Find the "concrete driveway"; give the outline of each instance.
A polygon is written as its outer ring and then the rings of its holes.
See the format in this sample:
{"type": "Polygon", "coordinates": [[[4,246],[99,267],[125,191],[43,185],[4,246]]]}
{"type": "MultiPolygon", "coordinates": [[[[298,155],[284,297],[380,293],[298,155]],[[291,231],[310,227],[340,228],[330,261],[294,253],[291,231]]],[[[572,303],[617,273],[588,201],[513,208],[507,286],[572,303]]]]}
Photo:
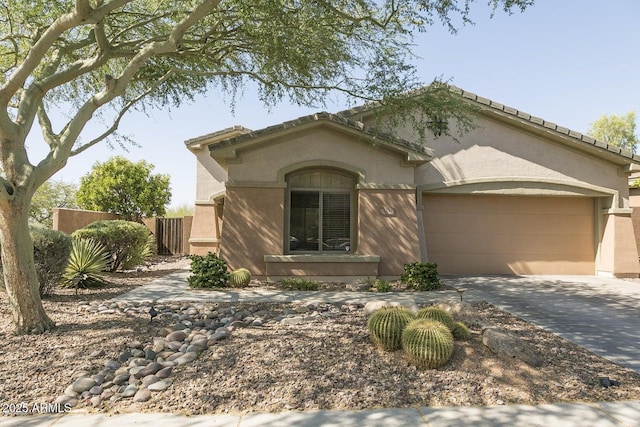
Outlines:
{"type": "Polygon", "coordinates": [[[467,300],[483,299],[494,305],[588,349],[593,352],[619,364],[640,373],[640,282],[635,282],[591,276],[476,276],[472,277],[444,277],[442,282],[454,287],[467,289],[464,295],[467,300]]]}

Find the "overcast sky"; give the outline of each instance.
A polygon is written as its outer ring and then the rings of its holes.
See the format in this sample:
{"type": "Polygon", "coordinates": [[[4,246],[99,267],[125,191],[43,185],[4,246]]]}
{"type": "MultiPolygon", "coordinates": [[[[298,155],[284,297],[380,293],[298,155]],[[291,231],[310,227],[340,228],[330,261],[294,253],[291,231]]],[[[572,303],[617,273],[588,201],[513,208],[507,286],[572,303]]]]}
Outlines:
{"type": "MultiPolygon", "coordinates": [[[[640,0],[537,0],[535,6],[524,12],[509,16],[501,12],[489,20],[490,11],[480,1],[474,8],[473,18],[477,25],[462,27],[456,36],[441,27],[432,27],[429,32],[420,35],[415,51],[421,77],[427,83],[437,76],[441,76],[460,88],[580,132],[585,132],[591,123],[603,114],[623,114],[629,111],[640,111],[640,62],[638,52],[640,37],[637,28],[640,17],[640,0]]],[[[170,174],[173,197],[171,205],[193,204],[195,196],[195,158],[184,146],[185,140],[238,124],[253,129],[258,129],[316,111],[282,104],[267,112],[250,90],[238,103],[233,114],[227,103],[214,93],[172,112],[154,111],[150,115],[132,114],[123,120],[120,129],[141,146],[129,148],[128,153],[119,148],[95,147],[69,160],[68,165],[53,178],[67,182],[79,182],[79,178],[88,172],[96,161],[103,161],[114,155],[124,155],[134,161],[144,159],[156,166],[154,172],[170,174]]]]}

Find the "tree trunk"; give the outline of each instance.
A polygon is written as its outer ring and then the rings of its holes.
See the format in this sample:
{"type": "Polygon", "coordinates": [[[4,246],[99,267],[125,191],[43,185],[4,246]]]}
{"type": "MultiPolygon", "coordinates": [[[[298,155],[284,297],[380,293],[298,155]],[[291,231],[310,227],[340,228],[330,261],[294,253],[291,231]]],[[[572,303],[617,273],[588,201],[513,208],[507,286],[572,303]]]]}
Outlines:
{"type": "Polygon", "coordinates": [[[14,200],[0,212],[0,224],[1,252],[4,281],[11,310],[16,334],[38,334],[51,329],[55,326],[52,320],[45,313],[40,296],[38,282],[33,255],[33,244],[30,236],[28,222],[28,203],[22,203],[18,200],[14,200]]]}

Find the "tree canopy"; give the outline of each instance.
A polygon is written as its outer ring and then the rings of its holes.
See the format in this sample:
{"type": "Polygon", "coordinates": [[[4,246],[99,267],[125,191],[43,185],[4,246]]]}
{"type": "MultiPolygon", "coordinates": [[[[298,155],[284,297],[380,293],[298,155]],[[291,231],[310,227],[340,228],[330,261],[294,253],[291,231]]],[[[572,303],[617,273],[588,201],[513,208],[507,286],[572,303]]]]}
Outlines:
{"type": "Polygon", "coordinates": [[[76,194],[77,204],[84,209],[101,211],[119,214],[124,220],[137,221],[144,217],[164,216],[171,198],[170,185],[170,176],[162,174],[151,174],[154,166],[144,161],[134,163],[121,156],[115,156],[103,163],[98,162],[92,168],[91,172],[81,178],[80,186],[76,194]]]}
{"type": "Polygon", "coordinates": [[[53,221],[53,208],[77,208],[75,197],[77,186],[72,183],[67,183],[55,180],[49,180],[39,187],[33,197],[29,211],[29,217],[31,222],[51,229],[53,221]]]}
{"type": "MultiPolygon", "coordinates": [[[[454,32],[458,23],[470,22],[471,7],[476,0],[115,0],[0,0],[0,168],[0,225],[1,253],[7,293],[17,333],[40,332],[53,327],[40,302],[28,226],[28,207],[36,190],[66,164],[69,158],[116,134],[122,117],[131,109],[173,108],[215,87],[234,96],[242,91],[248,81],[257,83],[261,100],[270,105],[283,99],[298,105],[322,106],[329,95],[341,92],[350,101],[375,103],[398,117],[408,119],[422,137],[433,124],[456,123],[455,129],[438,125],[434,132],[450,135],[470,129],[469,106],[437,79],[425,88],[412,63],[414,34],[440,22],[454,32]],[[37,123],[47,150],[43,158],[35,158],[25,142],[37,123]]],[[[485,0],[494,10],[509,11],[528,8],[535,0],[485,0]]]]}
{"type": "Polygon", "coordinates": [[[633,111],[622,115],[603,115],[592,123],[587,133],[595,138],[607,143],[635,153],[640,139],[636,133],[636,113],[633,111]]]}

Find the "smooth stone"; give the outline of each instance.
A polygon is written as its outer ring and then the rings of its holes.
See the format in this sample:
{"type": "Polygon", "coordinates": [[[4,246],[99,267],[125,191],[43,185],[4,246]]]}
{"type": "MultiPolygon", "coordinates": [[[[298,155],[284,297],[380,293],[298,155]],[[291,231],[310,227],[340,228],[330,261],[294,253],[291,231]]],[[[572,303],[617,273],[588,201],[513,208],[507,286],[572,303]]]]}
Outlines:
{"type": "Polygon", "coordinates": [[[414,313],[417,311],[417,306],[413,303],[406,303],[392,302],[381,300],[375,301],[370,301],[365,304],[364,308],[364,312],[367,316],[380,309],[386,307],[405,307],[410,311],[414,313]]]}
{"type": "Polygon", "coordinates": [[[151,360],[155,360],[157,353],[152,349],[147,349],[146,351],[145,349],[145,353],[144,357],[147,359],[151,360]]]}
{"type": "Polygon", "coordinates": [[[126,387],[122,393],[122,397],[125,398],[133,397],[137,392],[138,391],[138,387],[135,385],[131,384],[127,386],[126,387]]]}
{"type": "Polygon", "coordinates": [[[207,345],[206,340],[203,344],[201,340],[196,344],[192,344],[187,347],[186,352],[193,352],[200,353],[206,349],[207,345]]]}
{"type": "Polygon", "coordinates": [[[146,388],[141,388],[143,389],[139,389],[133,397],[133,401],[136,402],[145,402],[151,399],[151,392],[146,388]]]}
{"type": "Polygon", "coordinates": [[[297,316],[293,317],[287,317],[282,319],[280,323],[283,325],[294,325],[302,323],[305,320],[301,317],[297,316]]]}
{"type": "Polygon", "coordinates": [[[103,399],[102,398],[100,395],[94,395],[90,400],[91,405],[95,407],[101,404],[103,399]]]}
{"type": "Polygon", "coordinates": [[[131,350],[131,354],[133,357],[137,357],[144,358],[145,356],[145,352],[139,349],[133,349],[131,350]]]}
{"type": "Polygon", "coordinates": [[[75,407],[78,403],[79,400],[77,398],[65,395],[63,395],[55,399],[54,403],[59,404],[64,407],[68,406],[67,405],[71,407],[75,407]]]}
{"type": "Polygon", "coordinates": [[[165,380],[161,380],[159,381],[154,383],[150,385],[149,384],[148,390],[153,392],[162,391],[166,390],[170,385],[170,382],[165,380]]]}
{"type": "Polygon", "coordinates": [[[120,363],[114,360],[108,360],[104,362],[105,369],[106,367],[108,370],[115,371],[120,367],[120,363]]]}
{"type": "Polygon", "coordinates": [[[65,390],[64,394],[65,396],[74,397],[78,397],[78,393],[73,390],[73,386],[71,383],[65,390]]]}
{"type": "Polygon", "coordinates": [[[148,359],[140,358],[134,358],[129,361],[129,366],[132,367],[140,366],[144,366],[148,365],[150,361],[148,359]]]}
{"type": "Polygon", "coordinates": [[[179,366],[180,365],[181,365],[192,362],[198,358],[198,353],[194,352],[188,352],[176,359],[175,360],[179,366]]]}
{"type": "Polygon", "coordinates": [[[104,383],[105,379],[105,376],[101,374],[97,374],[92,377],[96,384],[96,385],[100,385],[104,383]]]}
{"type": "Polygon", "coordinates": [[[128,347],[132,349],[140,349],[142,348],[142,344],[141,342],[136,340],[137,341],[133,341],[128,344],[128,347]]]}
{"type": "Polygon", "coordinates": [[[132,357],[132,353],[129,351],[125,351],[119,355],[118,360],[118,361],[122,363],[126,362],[132,357]]]}
{"type": "Polygon", "coordinates": [[[107,400],[111,398],[111,397],[115,395],[114,391],[110,390],[104,390],[100,396],[101,396],[103,400],[107,400]]]}
{"type": "Polygon", "coordinates": [[[168,343],[167,346],[170,350],[177,351],[181,348],[183,344],[182,343],[181,341],[172,341],[168,343]]]}
{"type": "Polygon", "coordinates": [[[83,378],[79,378],[73,383],[72,387],[73,391],[77,392],[78,393],[82,393],[89,390],[93,387],[95,386],[95,382],[92,378],[82,377],[83,378]]]}
{"type": "Polygon", "coordinates": [[[129,374],[118,374],[120,375],[116,375],[113,380],[113,383],[117,385],[120,385],[126,382],[129,378],[129,374]]]}
{"type": "Polygon", "coordinates": [[[90,388],[89,392],[92,395],[98,395],[102,393],[103,389],[100,385],[97,385],[90,388]]]}
{"type": "Polygon", "coordinates": [[[165,337],[166,340],[170,342],[175,341],[183,341],[186,339],[187,335],[186,333],[180,330],[179,330],[172,332],[165,337]]]}
{"type": "Polygon", "coordinates": [[[141,371],[145,369],[145,366],[137,366],[129,369],[127,377],[131,376],[135,376],[141,371]]]}
{"type": "Polygon", "coordinates": [[[210,338],[210,340],[215,341],[220,341],[225,339],[229,337],[230,335],[231,334],[227,331],[216,331],[210,338]]]}
{"type": "Polygon", "coordinates": [[[148,375],[141,379],[141,385],[144,387],[148,386],[156,382],[160,381],[160,377],[159,379],[156,375],[148,375]]]}
{"type": "Polygon", "coordinates": [[[166,367],[160,370],[155,374],[157,378],[164,379],[169,377],[172,371],[173,367],[166,367]]]}

